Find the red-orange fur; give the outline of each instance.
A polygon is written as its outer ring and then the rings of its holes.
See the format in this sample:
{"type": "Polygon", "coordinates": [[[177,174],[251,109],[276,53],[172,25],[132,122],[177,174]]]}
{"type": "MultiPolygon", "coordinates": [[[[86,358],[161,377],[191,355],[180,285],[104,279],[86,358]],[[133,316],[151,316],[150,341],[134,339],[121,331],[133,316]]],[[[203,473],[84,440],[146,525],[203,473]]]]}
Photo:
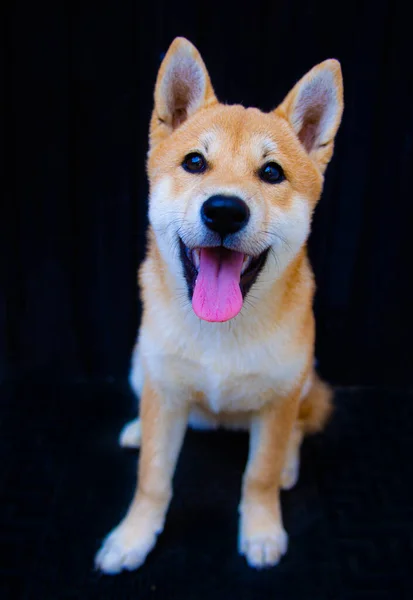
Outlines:
{"type": "MultiPolygon", "coordinates": [[[[275,565],[286,550],[287,537],[283,528],[279,497],[280,488],[289,488],[296,482],[300,444],[304,434],[321,430],[331,413],[331,390],[313,371],[315,326],[312,308],[315,284],[306,249],[307,228],[322,189],[324,171],[331,157],[343,107],[341,70],[337,61],[330,60],[316,67],[296,85],[279,107],[269,114],[239,106],[225,106],[218,102],[204,64],[197,50],[187,41],[178,37],[172,44],[160,68],[155,91],[155,104],[150,127],[150,146],[147,166],[151,192],[147,256],[138,273],[144,312],[134,360],[135,388],[141,392],[141,450],[137,491],[127,516],[107,539],[97,558],[98,567],[109,573],[140,566],[160,533],[172,492],[172,476],[191,408],[198,407],[203,417],[213,425],[232,426],[241,421],[250,428],[251,448],[242,491],[239,549],[253,567],[275,565]],[[284,222],[291,248],[280,250],[281,267],[267,282],[261,275],[252,307],[246,304],[232,324],[198,323],[178,283],[173,243],[170,247],[165,233],[176,218],[190,222],[194,199],[202,187],[206,194],[233,188],[253,200],[261,230],[267,224],[284,222]],[[260,145],[269,142],[271,152],[282,165],[288,181],[283,186],[268,186],[257,178],[260,145]],[[183,157],[208,135],[210,170],[198,180],[180,168],[183,157]],[[207,389],[214,389],[212,399],[207,389]]],[[[258,228],[247,240],[252,246],[262,242],[258,228]]]]}

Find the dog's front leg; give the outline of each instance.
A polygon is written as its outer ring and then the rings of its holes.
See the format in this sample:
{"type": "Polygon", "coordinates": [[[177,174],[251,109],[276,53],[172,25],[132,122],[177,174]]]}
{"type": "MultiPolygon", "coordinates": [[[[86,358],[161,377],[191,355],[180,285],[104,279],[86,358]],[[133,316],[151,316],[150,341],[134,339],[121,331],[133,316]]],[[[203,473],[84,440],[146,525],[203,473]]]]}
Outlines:
{"type": "Polygon", "coordinates": [[[188,411],[186,406],[179,408],[169,406],[153,388],[145,381],[141,401],[140,412],[142,435],[137,487],[133,501],[125,517],[106,539],[96,557],[96,566],[106,573],[115,574],[123,569],[132,570],[140,566],[145,560],[148,553],[153,549],[158,534],[162,531],[165,517],[172,494],[172,479],[176,463],[182,444],[186,428],[188,411]]]}
{"type": "Polygon", "coordinates": [[[278,563],[281,557],[287,550],[288,538],[283,526],[280,504],[280,494],[281,476],[289,440],[297,413],[298,405],[298,394],[294,394],[287,398],[278,398],[271,402],[252,418],[250,434],[250,448],[247,468],[244,476],[240,512],[239,550],[246,558],[250,566],[258,568],[272,566],[278,563]]]}

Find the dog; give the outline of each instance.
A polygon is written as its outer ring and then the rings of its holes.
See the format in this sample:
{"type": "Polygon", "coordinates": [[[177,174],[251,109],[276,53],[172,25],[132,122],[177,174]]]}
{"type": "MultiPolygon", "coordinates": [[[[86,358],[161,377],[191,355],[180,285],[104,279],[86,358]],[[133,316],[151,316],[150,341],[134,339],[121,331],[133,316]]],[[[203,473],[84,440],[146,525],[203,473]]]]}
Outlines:
{"type": "Polygon", "coordinates": [[[292,488],[298,479],[300,446],[304,435],[321,430],[332,411],[332,392],[314,371],[315,324],[312,308],[315,284],[306,249],[313,213],[322,191],[325,170],[333,154],[334,141],[343,113],[343,85],[340,63],[332,58],[314,67],[293,88],[277,108],[268,113],[238,105],[223,105],[217,100],[205,65],[197,49],[185,38],[175,38],[162,62],[156,82],[150,128],[147,170],[150,187],[147,255],[138,273],[143,307],[142,321],[132,359],[131,384],[140,400],[140,419],[125,426],[119,439],[122,446],[141,446],[136,493],[124,519],[106,538],[95,560],[97,568],[108,575],[139,567],[153,548],[163,525],[172,494],[172,477],[188,423],[197,428],[245,428],[250,432],[250,446],[240,502],[239,551],[251,566],[257,568],[275,566],[287,550],[288,537],[283,526],[279,490],[292,488]]]}

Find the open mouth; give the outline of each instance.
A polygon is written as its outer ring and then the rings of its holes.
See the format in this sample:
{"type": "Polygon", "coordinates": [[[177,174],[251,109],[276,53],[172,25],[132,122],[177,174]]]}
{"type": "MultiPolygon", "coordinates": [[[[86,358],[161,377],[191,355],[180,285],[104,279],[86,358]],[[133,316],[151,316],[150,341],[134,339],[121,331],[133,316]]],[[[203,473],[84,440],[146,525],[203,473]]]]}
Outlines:
{"type": "Polygon", "coordinates": [[[224,322],[234,317],[240,312],[245,297],[258,276],[265,263],[269,249],[254,257],[235,251],[227,249],[222,246],[210,248],[203,248],[189,249],[180,239],[180,252],[189,293],[194,311],[199,318],[212,322],[224,322]]]}

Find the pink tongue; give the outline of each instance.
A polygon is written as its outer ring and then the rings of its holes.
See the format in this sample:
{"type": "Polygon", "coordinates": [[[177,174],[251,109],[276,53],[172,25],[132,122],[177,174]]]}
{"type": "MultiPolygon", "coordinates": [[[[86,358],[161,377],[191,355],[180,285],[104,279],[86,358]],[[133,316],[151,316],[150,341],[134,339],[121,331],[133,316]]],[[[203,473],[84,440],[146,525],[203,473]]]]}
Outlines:
{"type": "Polygon", "coordinates": [[[195,285],[192,301],[193,310],[199,318],[211,322],[224,322],[234,317],[241,311],[243,300],[240,285],[241,272],[244,254],[220,248],[201,248],[200,253],[200,261],[199,270],[195,285]]]}

